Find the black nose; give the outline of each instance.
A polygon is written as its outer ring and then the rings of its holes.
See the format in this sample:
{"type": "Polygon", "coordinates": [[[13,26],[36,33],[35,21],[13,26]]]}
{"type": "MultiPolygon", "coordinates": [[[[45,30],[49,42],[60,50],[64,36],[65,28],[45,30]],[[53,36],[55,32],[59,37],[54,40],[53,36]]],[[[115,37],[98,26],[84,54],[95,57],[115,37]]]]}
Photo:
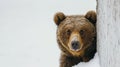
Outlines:
{"type": "Polygon", "coordinates": [[[80,43],[77,41],[73,41],[71,44],[72,49],[75,50],[79,49],[80,47],[80,43]]]}

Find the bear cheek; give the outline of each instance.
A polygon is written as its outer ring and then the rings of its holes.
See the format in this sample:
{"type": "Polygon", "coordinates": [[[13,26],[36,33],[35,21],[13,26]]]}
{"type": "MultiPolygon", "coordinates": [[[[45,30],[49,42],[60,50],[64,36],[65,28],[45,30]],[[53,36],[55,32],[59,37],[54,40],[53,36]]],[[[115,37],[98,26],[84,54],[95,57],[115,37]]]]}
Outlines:
{"type": "Polygon", "coordinates": [[[64,45],[68,48],[69,36],[70,35],[68,35],[64,32],[62,33],[61,33],[60,37],[62,42],[63,42],[64,45]]]}

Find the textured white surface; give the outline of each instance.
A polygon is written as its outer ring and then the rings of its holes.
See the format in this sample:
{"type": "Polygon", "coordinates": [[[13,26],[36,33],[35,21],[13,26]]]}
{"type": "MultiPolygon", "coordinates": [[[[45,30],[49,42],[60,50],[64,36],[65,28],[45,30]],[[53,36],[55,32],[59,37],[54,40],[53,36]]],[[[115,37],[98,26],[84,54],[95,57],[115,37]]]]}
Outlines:
{"type": "Polygon", "coordinates": [[[99,62],[99,58],[98,53],[96,53],[93,59],[88,62],[82,62],[77,65],[73,66],[74,67],[100,67],[99,62]]]}
{"type": "Polygon", "coordinates": [[[95,10],[96,8],[96,1],[94,0],[88,0],[86,3],[86,0],[0,0],[0,67],[58,67],[59,65],[59,58],[60,52],[56,42],[56,26],[53,21],[53,16],[56,12],[61,11],[65,13],[70,15],[73,14],[83,14],[87,12],[85,11],[91,10],[95,10]]]}
{"type": "Polygon", "coordinates": [[[97,9],[98,17],[97,15],[98,19],[97,26],[98,39],[97,43],[98,41],[98,52],[99,54],[101,67],[120,67],[120,0],[98,0],[98,5],[97,9]]]}

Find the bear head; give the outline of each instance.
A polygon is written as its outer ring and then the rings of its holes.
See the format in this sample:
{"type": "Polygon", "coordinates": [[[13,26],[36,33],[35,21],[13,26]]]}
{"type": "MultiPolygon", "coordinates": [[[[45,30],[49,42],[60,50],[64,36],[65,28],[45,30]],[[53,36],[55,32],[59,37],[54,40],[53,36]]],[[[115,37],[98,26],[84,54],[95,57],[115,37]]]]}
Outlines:
{"type": "Polygon", "coordinates": [[[56,13],[54,17],[54,21],[57,26],[57,33],[56,31],[57,37],[57,41],[60,48],[65,55],[72,56],[79,56],[83,57],[82,56],[86,55],[86,51],[91,51],[92,53],[92,49],[94,52],[96,49],[95,42],[96,44],[96,26],[95,28],[96,24],[96,13],[94,11],[90,11],[85,14],[87,15],[66,15],[61,12],[56,13]]]}

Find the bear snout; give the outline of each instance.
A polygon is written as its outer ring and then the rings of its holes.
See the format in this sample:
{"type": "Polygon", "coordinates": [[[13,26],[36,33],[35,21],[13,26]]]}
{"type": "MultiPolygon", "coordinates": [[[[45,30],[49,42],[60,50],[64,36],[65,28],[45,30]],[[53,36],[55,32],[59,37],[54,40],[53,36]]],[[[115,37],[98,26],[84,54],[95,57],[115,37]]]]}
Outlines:
{"type": "Polygon", "coordinates": [[[71,45],[72,50],[76,51],[80,49],[81,45],[80,45],[79,41],[73,41],[72,40],[71,45]]]}
{"type": "Polygon", "coordinates": [[[80,35],[77,33],[72,33],[70,38],[69,45],[70,50],[74,51],[78,51],[82,49],[82,47],[83,43],[82,43],[80,35]]]}

